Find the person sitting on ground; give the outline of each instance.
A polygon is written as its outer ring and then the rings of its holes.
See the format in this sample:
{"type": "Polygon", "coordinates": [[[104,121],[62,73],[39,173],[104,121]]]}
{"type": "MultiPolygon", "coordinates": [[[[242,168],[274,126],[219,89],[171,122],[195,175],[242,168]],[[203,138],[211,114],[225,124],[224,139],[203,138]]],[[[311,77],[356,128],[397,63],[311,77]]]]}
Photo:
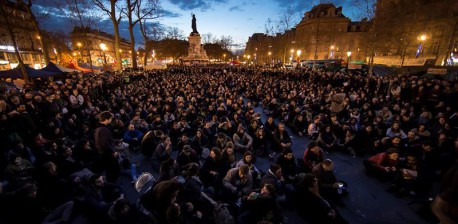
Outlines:
{"type": "Polygon", "coordinates": [[[320,224],[324,223],[329,224],[344,224],[348,223],[340,214],[335,208],[332,204],[322,197],[319,190],[319,180],[315,175],[311,174],[301,174],[299,178],[299,182],[297,188],[295,199],[296,197],[296,207],[300,216],[309,223],[314,224],[320,224]]]}
{"type": "Polygon", "coordinates": [[[277,196],[281,196],[285,194],[285,179],[284,179],[282,170],[281,166],[280,166],[276,164],[271,164],[269,169],[263,177],[262,177],[260,186],[265,186],[265,184],[270,184],[274,186],[275,187],[277,196]]]}
{"type": "Polygon", "coordinates": [[[222,158],[222,154],[219,148],[214,147],[210,151],[209,157],[205,160],[202,167],[200,172],[201,174],[201,178],[203,182],[206,186],[212,186],[216,187],[221,185],[221,183],[222,179],[229,169],[229,165],[224,162],[222,158]]]}
{"type": "Polygon", "coordinates": [[[332,152],[336,150],[338,146],[338,140],[336,136],[332,131],[330,126],[325,126],[323,129],[323,130],[318,136],[316,141],[321,148],[325,151],[328,152],[332,152]]]}
{"type": "Polygon", "coordinates": [[[233,168],[229,170],[223,180],[223,185],[227,192],[230,193],[229,198],[233,200],[241,197],[250,193],[253,187],[253,182],[252,175],[250,175],[250,170],[248,166],[249,165],[242,165],[239,167],[233,168]]]}
{"type": "Polygon", "coordinates": [[[321,123],[320,119],[321,120],[320,116],[316,116],[313,120],[313,122],[308,125],[307,131],[307,135],[310,139],[314,140],[317,139],[318,136],[320,131],[321,123]]]}
{"type": "Polygon", "coordinates": [[[293,128],[294,132],[300,136],[302,136],[307,133],[307,122],[304,118],[302,114],[298,114],[294,120],[293,123],[293,128]]]}
{"type": "Polygon", "coordinates": [[[159,177],[158,182],[159,182],[172,179],[172,178],[177,176],[180,175],[178,164],[173,158],[169,158],[161,163],[159,170],[159,177]]]}
{"type": "Polygon", "coordinates": [[[216,143],[216,147],[219,148],[223,149],[227,147],[225,146],[229,143],[233,144],[232,139],[224,133],[223,132],[219,132],[217,136],[216,143]]]}
{"type": "Polygon", "coordinates": [[[311,172],[314,166],[319,163],[323,162],[324,158],[324,153],[323,151],[318,145],[315,141],[311,141],[308,145],[307,149],[304,151],[303,160],[304,170],[305,168],[307,172],[311,172]]]}
{"type": "Polygon", "coordinates": [[[408,138],[404,131],[400,128],[400,124],[397,122],[395,122],[391,125],[390,129],[389,127],[386,133],[386,136],[391,138],[396,137],[400,137],[402,139],[408,138]]]}
{"type": "Polygon", "coordinates": [[[161,143],[158,145],[153,153],[153,159],[157,160],[160,162],[159,164],[168,159],[171,157],[172,149],[170,138],[167,136],[163,136],[161,139],[161,143]]]}
{"type": "Polygon", "coordinates": [[[230,168],[234,168],[238,161],[236,156],[235,153],[233,144],[230,141],[223,150],[222,153],[222,159],[224,164],[225,164],[230,168]]]}
{"type": "Polygon", "coordinates": [[[138,150],[138,146],[139,148],[141,141],[142,143],[143,134],[141,131],[137,130],[133,124],[129,124],[128,129],[124,134],[123,138],[124,142],[128,143],[129,145],[129,149],[134,151],[138,150]]]}
{"type": "Polygon", "coordinates": [[[262,157],[266,157],[268,154],[268,137],[267,137],[264,129],[262,128],[258,128],[254,136],[253,137],[253,150],[256,155],[262,157]]]}
{"type": "Polygon", "coordinates": [[[291,148],[292,144],[292,142],[289,134],[285,128],[285,124],[283,123],[279,123],[277,129],[273,135],[272,149],[273,153],[270,156],[271,159],[274,159],[276,157],[277,153],[281,153],[284,149],[291,148]]]}
{"type": "Polygon", "coordinates": [[[253,138],[246,133],[245,128],[244,130],[243,126],[239,125],[237,129],[237,131],[233,136],[233,140],[235,148],[235,150],[239,152],[252,151],[253,142],[253,138]]]}
{"type": "Polygon", "coordinates": [[[255,159],[253,156],[252,152],[248,151],[246,151],[243,156],[241,160],[238,161],[235,167],[239,167],[243,165],[247,165],[249,167],[249,171],[253,178],[253,181],[256,183],[254,184],[259,184],[261,173],[259,169],[255,166],[255,159]]]}
{"type": "Polygon", "coordinates": [[[283,220],[281,212],[277,202],[276,201],[276,196],[275,189],[274,185],[269,184],[265,183],[260,191],[252,191],[249,195],[242,198],[242,204],[241,213],[237,219],[239,224],[247,224],[263,222],[275,223],[279,223],[283,220]]]}
{"type": "Polygon", "coordinates": [[[282,171],[282,175],[285,179],[287,183],[292,184],[295,180],[296,177],[298,173],[298,168],[296,162],[296,160],[291,149],[285,149],[280,157],[278,157],[276,164],[280,166],[282,171]]]}
{"type": "Polygon", "coordinates": [[[393,148],[389,148],[386,152],[379,153],[363,161],[364,166],[366,167],[366,171],[370,174],[374,175],[382,181],[386,181],[393,180],[396,175],[398,171],[398,161],[399,155],[397,150],[393,148]]]}
{"type": "Polygon", "coordinates": [[[408,193],[414,195],[417,188],[417,183],[418,184],[416,180],[418,176],[417,167],[417,159],[413,153],[407,155],[405,160],[401,162],[399,168],[400,171],[387,191],[391,193],[396,193],[396,196],[401,197],[408,193]]]}
{"type": "Polygon", "coordinates": [[[183,133],[180,139],[180,140],[177,144],[176,148],[172,149],[180,152],[183,150],[183,149],[185,145],[191,145],[192,143],[190,139],[189,138],[187,133],[183,133]]]}
{"type": "Polygon", "coordinates": [[[196,134],[192,140],[191,146],[196,152],[199,157],[206,156],[208,156],[209,141],[207,136],[204,134],[203,130],[199,128],[196,133],[196,134]],[[207,153],[207,155],[204,155],[203,152],[207,153]]]}
{"type": "Polygon", "coordinates": [[[334,165],[333,160],[327,159],[320,163],[314,166],[312,172],[319,180],[319,187],[321,195],[327,200],[331,201],[339,205],[343,205],[343,202],[341,200],[345,189],[347,188],[346,183],[337,180],[334,171],[334,165]]]}
{"type": "Polygon", "coordinates": [[[196,153],[189,145],[185,145],[182,150],[178,155],[177,157],[177,161],[180,171],[183,171],[186,166],[191,163],[201,164],[199,158],[196,153]]]}

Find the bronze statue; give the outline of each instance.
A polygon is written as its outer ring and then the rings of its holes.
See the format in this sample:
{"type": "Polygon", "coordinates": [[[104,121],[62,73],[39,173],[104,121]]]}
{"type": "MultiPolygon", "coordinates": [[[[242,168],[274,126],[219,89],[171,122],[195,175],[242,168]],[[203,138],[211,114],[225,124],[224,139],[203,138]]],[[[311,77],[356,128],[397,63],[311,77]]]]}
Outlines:
{"type": "Polygon", "coordinates": [[[198,33],[196,25],[196,19],[195,14],[192,14],[192,29],[193,29],[192,33],[198,33]]]}

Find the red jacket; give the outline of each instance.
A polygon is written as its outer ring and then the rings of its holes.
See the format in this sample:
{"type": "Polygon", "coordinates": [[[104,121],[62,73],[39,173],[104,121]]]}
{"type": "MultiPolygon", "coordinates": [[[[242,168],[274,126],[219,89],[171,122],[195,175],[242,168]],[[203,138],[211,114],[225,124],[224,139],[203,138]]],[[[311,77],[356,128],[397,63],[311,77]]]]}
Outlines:
{"type": "Polygon", "coordinates": [[[397,160],[391,160],[386,152],[384,152],[375,155],[367,159],[370,161],[370,162],[380,169],[384,170],[384,167],[396,167],[398,162],[397,160]]]}

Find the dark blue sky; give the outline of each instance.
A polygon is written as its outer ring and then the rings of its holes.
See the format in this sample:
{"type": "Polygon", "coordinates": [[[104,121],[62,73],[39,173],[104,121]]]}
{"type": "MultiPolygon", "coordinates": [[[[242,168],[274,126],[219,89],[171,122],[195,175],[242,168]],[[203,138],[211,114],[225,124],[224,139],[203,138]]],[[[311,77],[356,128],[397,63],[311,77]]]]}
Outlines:
{"type": "MultiPolygon", "coordinates": [[[[200,34],[211,33],[217,38],[223,35],[228,35],[232,36],[235,43],[240,45],[244,45],[252,34],[265,31],[264,25],[269,17],[276,21],[289,5],[295,10],[295,17],[297,22],[299,22],[304,13],[309,10],[315,5],[321,3],[334,3],[337,7],[342,6],[344,15],[353,19],[359,17],[358,11],[354,5],[354,0],[333,0],[329,1],[309,0],[163,0],[161,5],[166,15],[158,21],[165,26],[179,28],[186,37],[191,31],[191,13],[195,13],[197,18],[197,28],[200,34]]],[[[68,18],[55,8],[54,4],[56,0],[35,0],[34,11],[48,12],[48,18],[42,22],[43,28],[53,31],[63,31],[67,33],[71,31],[73,27],[68,18]]],[[[112,27],[111,22],[107,19],[102,17],[97,28],[112,34],[112,27]]],[[[127,23],[123,21],[120,28],[121,36],[126,39],[130,39],[127,28],[127,23]]],[[[135,35],[137,43],[143,42],[137,26],[135,35]]]]}

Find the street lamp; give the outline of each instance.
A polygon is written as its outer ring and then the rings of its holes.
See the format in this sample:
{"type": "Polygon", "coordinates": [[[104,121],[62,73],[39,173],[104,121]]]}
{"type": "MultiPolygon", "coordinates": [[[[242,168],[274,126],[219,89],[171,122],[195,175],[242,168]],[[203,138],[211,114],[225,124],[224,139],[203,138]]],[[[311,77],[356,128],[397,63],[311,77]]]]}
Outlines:
{"type": "Polygon", "coordinates": [[[102,43],[100,45],[101,50],[103,51],[104,63],[107,64],[105,52],[107,49],[106,44],[102,43]]]}
{"type": "Polygon", "coordinates": [[[424,34],[423,34],[418,37],[417,38],[420,42],[417,48],[416,55],[417,59],[421,53],[423,49],[423,43],[427,38],[428,37],[424,34]]]}
{"type": "Polygon", "coordinates": [[[297,50],[296,55],[297,53],[297,59],[298,63],[301,61],[299,60],[300,58],[300,56],[302,52],[301,50],[297,50]]]}
{"type": "Polygon", "coordinates": [[[334,51],[335,47],[336,46],[332,45],[331,44],[330,49],[329,59],[333,59],[334,55],[334,51]]]}
{"type": "Polygon", "coordinates": [[[223,54],[224,61],[225,63],[226,54],[223,54]]]}
{"type": "Polygon", "coordinates": [[[291,55],[291,57],[290,61],[292,61],[294,57],[294,51],[296,50],[292,49],[290,51],[291,55]]]}
{"type": "Polygon", "coordinates": [[[350,59],[352,52],[349,50],[347,53],[347,67],[348,69],[348,65],[350,64],[350,59]]]}
{"type": "Polygon", "coordinates": [[[247,56],[248,60],[248,64],[250,64],[250,61],[251,55],[249,55],[247,56]]]}

